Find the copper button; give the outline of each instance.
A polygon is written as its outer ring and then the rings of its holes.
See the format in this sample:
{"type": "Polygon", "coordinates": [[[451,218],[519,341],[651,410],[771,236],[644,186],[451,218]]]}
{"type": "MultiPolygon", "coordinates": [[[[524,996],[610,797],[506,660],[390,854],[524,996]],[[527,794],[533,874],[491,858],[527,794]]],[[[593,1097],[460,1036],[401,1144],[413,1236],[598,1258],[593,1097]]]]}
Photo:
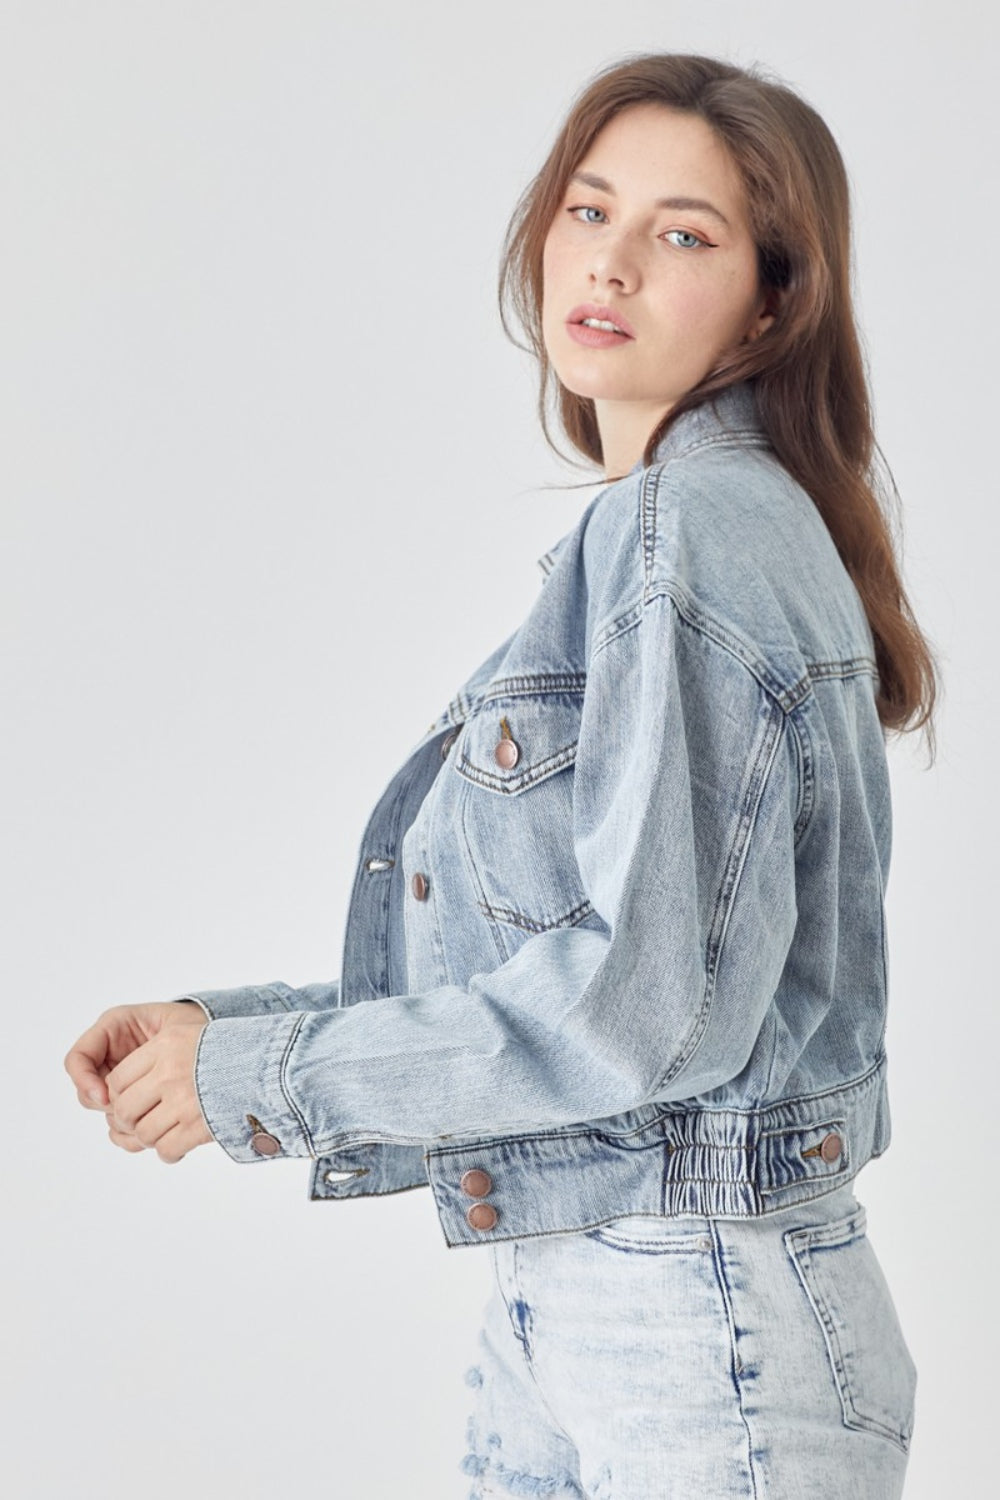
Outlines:
{"type": "Polygon", "coordinates": [[[494,751],[494,757],[497,764],[504,769],[512,769],[517,763],[520,757],[520,749],[516,741],[510,738],[502,738],[496,745],[494,751]]]}
{"type": "Polygon", "coordinates": [[[820,1145],[820,1156],[827,1163],[835,1162],[841,1156],[842,1146],[841,1137],[834,1131],[825,1136],[820,1145]]]}
{"type": "Polygon", "coordinates": [[[476,1203],[469,1208],[466,1215],[467,1221],[472,1228],[481,1231],[492,1229],[496,1223],[498,1217],[496,1209],[489,1203],[476,1203]]]}
{"type": "Polygon", "coordinates": [[[414,897],[420,901],[427,899],[429,884],[428,878],[422,872],[418,872],[413,875],[411,883],[411,887],[414,897]]]}
{"type": "Polygon", "coordinates": [[[492,1180],[488,1173],[480,1169],[470,1169],[463,1174],[460,1184],[464,1192],[471,1197],[481,1198],[486,1196],[492,1189],[492,1180]]]}
{"type": "Polygon", "coordinates": [[[440,749],[441,759],[446,758],[454,742],[458,735],[458,729],[453,729],[445,738],[442,742],[440,749]]]}
{"type": "Polygon", "coordinates": [[[255,1131],[250,1140],[250,1145],[255,1152],[263,1156],[272,1156],[279,1153],[281,1148],[279,1140],[269,1133],[262,1131],[255,1131]]]}

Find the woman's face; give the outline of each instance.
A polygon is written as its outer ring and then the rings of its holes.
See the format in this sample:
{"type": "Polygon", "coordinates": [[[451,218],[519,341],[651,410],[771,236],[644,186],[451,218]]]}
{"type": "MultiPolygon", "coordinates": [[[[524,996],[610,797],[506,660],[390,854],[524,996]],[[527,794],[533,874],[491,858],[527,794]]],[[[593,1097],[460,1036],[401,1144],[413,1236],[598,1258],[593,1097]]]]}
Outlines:
{"type": "Polygon", "coordinates": [[[774,319],[763,311],[767,299],[759,287],[756,250],[747,220],[742,181],[723,144],[701,117],[656,104],[626,107],[601,129],[572,177],[546,237],[543,261],[543,337],[550,361],[563,385],[575,393],[594,399],[601,428],[626,414],[607,403],[640,403],[646,432],[717,364],[721,355],[764,330],[774,319]],[[593,333],[579,325],[582,304],[601,306],[626,335],[593,333]]]}

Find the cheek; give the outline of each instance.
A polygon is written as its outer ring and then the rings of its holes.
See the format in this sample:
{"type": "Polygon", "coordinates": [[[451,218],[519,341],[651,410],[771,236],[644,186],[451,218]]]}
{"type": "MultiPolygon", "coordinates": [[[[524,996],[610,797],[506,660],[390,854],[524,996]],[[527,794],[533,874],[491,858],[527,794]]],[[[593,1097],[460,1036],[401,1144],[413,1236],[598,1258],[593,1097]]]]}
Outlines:
{"type": "Polygon", "coordinates": [[[719,288],[702,278],[691,277],[676,281],[665,293],[662,299],[662,325],[665,331],[672,327],[675,332],[697,334],[700,330],[705,332],[715,324],[719,316],[720,304],[719,288]]]}
{"type": "Polygon", "coordinates": [[[756,260],[751,263],[736,263],[724,278],[719,290],[720,312],[720,322],[731,331],[735,330],[741,334],[750,322],[758,302],[758,293],[756,260]]]}
{"type": "Polygon", "coordinates": [[[552,283],[558,275],[561,259],[558,245],[554,236],[550,234],[545,241],[543,247],[542,265],[543,277],[543,287],[552,283]]]}
{"type": "Polygon", "coordinates": [[[561,284],[564,277],[564,264],[565,258],[551,235],[544,243],[542,261],[542,298],[543,322],[547,323],[555,316],[561,292],[561,284]]]}
{"type": "Polygon", "coordinates": [[[664,299],[664,328],[673,324],[675,331],[682,331],[693,339],[710,342],[727,341],[737,332],[741,332],[751,317],[754,295],[738,272],[709,278],[693,275],[679,283],[675,282],[664,299]]]}

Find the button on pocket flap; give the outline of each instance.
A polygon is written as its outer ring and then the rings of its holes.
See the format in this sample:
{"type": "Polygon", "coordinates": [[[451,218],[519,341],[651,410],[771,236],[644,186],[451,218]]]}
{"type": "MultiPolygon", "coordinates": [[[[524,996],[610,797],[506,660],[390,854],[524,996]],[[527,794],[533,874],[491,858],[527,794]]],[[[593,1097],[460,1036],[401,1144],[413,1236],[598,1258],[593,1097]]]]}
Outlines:
{"type": "Polygon", "coordinates": [[[562,693],[529,696],[507,695],[486,700],[466,722],[457,745],[456,769],[467,779],[498,793],[518,794],[572,763],[575,758],[583,696],[562,693]]]}

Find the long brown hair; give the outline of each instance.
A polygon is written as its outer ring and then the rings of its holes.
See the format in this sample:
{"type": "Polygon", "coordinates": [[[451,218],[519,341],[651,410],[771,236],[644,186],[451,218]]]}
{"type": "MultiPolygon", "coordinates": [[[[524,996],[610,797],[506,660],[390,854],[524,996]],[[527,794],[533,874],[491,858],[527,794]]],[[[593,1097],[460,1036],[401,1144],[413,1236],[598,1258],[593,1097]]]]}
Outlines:
{"type": "Polygon", "coordinates": [[[538,412],[547,443],[558,452],[546,420],[550,383],[556,382],[560,423],[574,448],[598,465],[603,456],[593,400],[566,389],[550,365],[542,336],[543,246],[571,175],[604,125],[624,107],[652,102],[699,115],[715,130],[741,174],[762,287],[779,288],[777,319],[762,335],[732,351],[667,413],[646,441],[642,464],[649,465],[659,440],[678,417],[737,381],[752,380],[764,429],[779,460],[812,497],[861,597],[873,633],[879,677],[877,704],[882,728],[900,733],[926,726],[931,757],[934,753],[933,713],[938,689],[936,659],[912,612],[897,567],[893,534],[886,512],[890,495],[898,513],[899,495],[875,439],[868,381],[852,305],[850,200],[846,168],[832,133],[814,109],[787,87],[753,71],[696,54],[635,54],[598,72],[577,96],[543,166],[522,194],[509,221],[502,249],[498,292],[503,330],[522,350],[507,321],[508,303],[521,324],[540,369],[538,412]]]}

